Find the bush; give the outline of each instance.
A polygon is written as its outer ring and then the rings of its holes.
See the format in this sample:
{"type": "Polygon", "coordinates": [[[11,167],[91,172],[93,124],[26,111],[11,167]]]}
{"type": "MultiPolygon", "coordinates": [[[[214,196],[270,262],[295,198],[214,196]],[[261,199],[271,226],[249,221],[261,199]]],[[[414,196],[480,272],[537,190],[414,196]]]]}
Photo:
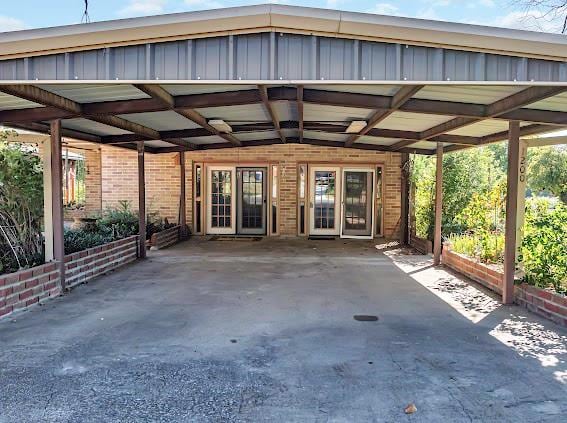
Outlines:
{"type": "Polygon", "coordinates": [[[6,141],[6,133],[0,131],[0,273],[10,272],[43,263],[43,242],[41,233],[43,218],[43,184],[42,165],[40,159],[33,152],[29,146],[13,143],[9,145],[6,141]]]}
{"type": "Polygon", "coordinates": [[[520,259],[523,263],[525,275],[524,280],[528,283],[543,288],[552,288],[559,293],[567,293],[567,206],[559,202],[553,209],[549,202],[544,200],[533,201],[527,208],[524,238],[522,246],[520,259]]]}
{"type": "Polygon", "coordinates": [[[501,233],[483,232],[473,234],[454,234],[449,237],[449,241],[451,245],[452,250],[470,257],[476,258],[483,263],[502,263],[504,254],[504,237],[501,233]]]}
{"type": "Polygon", "coordinates": [[[114,239],[106,234],[88,231],[82,229],[66,230],[64,236],[65,254],[71,254],[77,252],[113,241],[114,239]]]}
{"type": "Polygon", "coordinates": [[[97,223],[93,229],[110,237],[113,239],[121,239],[138,233],[138,214],[132,212],[128,201],[120,201],[119,207],[106,209],[101,218],[97,220],[97,223]]]}

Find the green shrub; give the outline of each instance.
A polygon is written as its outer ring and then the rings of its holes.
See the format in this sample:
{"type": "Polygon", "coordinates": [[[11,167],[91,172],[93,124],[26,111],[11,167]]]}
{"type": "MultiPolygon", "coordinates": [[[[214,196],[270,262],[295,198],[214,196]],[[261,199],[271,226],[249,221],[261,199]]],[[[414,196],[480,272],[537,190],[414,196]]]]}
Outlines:
{"type": "Polygon", "coordinates": [[[107,243],[113,241],[114,239],[106,234],[102,233],[92,232],[81,229],[75,229],[71,230],[65,230],[64,236],[65,254],[70,254],[107,243]]]}
{"type": "Polygon", "coordinates": [[[561,293],[567,293],[567,206],[559,202],[553,209],[549,202],[544,200],[529,202],[526,212],[525,230],[520,259],[522,261],[525,274],[525,282],[543,288],[552,288],[561,293]]]}
{"type": "Polygon", "coordinates": [[[476,258],[484,263],[500,263],[503,261],[504,249],[504,237],[501,233],[482,232],[474,234],[452,234],[449,238],[452,250],[470,257],[476,258]]]}
{"type": "Polygon", "coordinates": [[[104,211],[102,217],[97,222],[96,227],[96,231],[106,235],[113,239],[121,239],[138,233],[138,214],[131,211],[130,204],[128,201],[121,201],[118,208],[110,208],[104,211]]]}

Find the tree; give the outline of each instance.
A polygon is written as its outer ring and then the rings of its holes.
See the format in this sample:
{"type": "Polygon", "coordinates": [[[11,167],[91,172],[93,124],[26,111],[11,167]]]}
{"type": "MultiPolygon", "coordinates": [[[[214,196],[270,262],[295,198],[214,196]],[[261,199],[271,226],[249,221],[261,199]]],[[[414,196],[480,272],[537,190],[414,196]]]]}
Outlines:
{"type": "Polygon", "coordinates": [[[539,147],[530,149],[530,153],[528,157],[529,168],[528,169],[528,183],[531,189],[536,192],[547,191],[560,198],[563,203],[567,204],[567,150],[564,148],[550,146],[546,147],[539,147]]]}
{"type": "MultiPolygon", "coordinates": [[[[462,219],[463,212],[475,194],[482,198],[486,198],[494,186],[504,181],[504,174],[495,155],[495,150],[489,146],[481,148],[461,151],[444,155],[443,164],[443,218],[442,223],[444,235],[461,232],[470,229],[469,224],[462,219]]],[[[434,228],[434,196],[435,174],[435,157],[417,156],[413,159],[412,180],[416,187],[415,202],[416,231],[418,236],[432,239],[434,228]]]]}
{"type": "Polygon", "coordinates": [[[545,30],[559,31],[564,34],[567,32],[567,0],[514,0],[515,3],[521,6],[524,10],[524,19],[534,21],[537,25],[538,29],[545,30]]]}
{"type": "Polygon", "coordinates": [[[18,144],[9,144],[6,140],[6,133],[0,132],[0,273],[17,270],[19,268],[29,267],[42,262],[43,258],[43,242],[41,234],[43,215],[43,175],[41,160],[35,155],[31,154],[26,146],[18,144]]]}

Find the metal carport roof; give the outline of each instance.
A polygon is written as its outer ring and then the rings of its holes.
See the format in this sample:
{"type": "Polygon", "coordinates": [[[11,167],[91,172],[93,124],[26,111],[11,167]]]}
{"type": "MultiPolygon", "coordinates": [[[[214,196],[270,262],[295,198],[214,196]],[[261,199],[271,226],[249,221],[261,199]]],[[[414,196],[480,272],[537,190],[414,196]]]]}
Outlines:
{"type": "Polygon", "coordinates": [[[551,85],[434,83],[348,84],[318,83],[314,81],[286,81],[286,85],[238,83],[181,83],[176,81],[114,82],[52,82],[45,84],[0,84],[0,122],[10,127],[47,132],[51,119],[62,119],[63,135],[81,140],[134,148],[137,141],[148,141],[148,151],[152,153],[285,143],[301,143],[373,150],[434,154],[437,142],[441,142],[447,152],[506,139],[509,119],[522,121],[522,135],[557,131],[567,124],[565,109],[567,86],[551,85]],[[223,133],[208,124],[212,119],[221,119],[231,126],[233,132],[223,133]],[[367,122],[366,128],[357,133],[347,133],[348,126],[355,120],[367,122]]]}

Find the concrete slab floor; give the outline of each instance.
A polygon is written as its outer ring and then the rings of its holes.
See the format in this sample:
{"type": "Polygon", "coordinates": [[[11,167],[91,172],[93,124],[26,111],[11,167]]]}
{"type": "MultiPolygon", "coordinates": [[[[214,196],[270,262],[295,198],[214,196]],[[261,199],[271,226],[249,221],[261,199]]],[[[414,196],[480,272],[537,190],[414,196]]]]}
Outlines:
{"type": "Polygon", "coordinates": [[[490,295],[442,268],[432,268],[430,256],[407,255],[393,247],[366,241],[190,241],[153,254],[149,258],[76,289],[70,294],[0,322],[0,422],[238,421],[335,422],[445,422],[559,422],[567,418],[567,331],[517,307],[503,307],[490,295]],[[353,315],[378,315],[377,322],[358,322],[353,315]],[[413,402],[418,412],[406,416],[402,409],[413,402]]]}

